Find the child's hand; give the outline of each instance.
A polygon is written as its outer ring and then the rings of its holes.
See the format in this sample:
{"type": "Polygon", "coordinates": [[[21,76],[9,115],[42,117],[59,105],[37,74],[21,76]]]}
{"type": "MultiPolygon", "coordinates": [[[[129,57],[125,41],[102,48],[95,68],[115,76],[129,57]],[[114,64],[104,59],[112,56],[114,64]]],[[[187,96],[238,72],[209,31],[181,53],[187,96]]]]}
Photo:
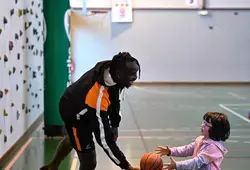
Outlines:
{"type": "Polygon", "coordinates": [[[170,150],[167,146],[158,146],[155,150],[157,154],[160,154],[160,156],[167,155],[169,155],[171,151],[170,150]]]}
{"type": "Polygon", "coordinates": [[[163,169],[166,170],[172,170],[176,169],[176,162],[171,156],[170,158],[171,162],[169,163],[164,163],[164,165],[163,169]]]}

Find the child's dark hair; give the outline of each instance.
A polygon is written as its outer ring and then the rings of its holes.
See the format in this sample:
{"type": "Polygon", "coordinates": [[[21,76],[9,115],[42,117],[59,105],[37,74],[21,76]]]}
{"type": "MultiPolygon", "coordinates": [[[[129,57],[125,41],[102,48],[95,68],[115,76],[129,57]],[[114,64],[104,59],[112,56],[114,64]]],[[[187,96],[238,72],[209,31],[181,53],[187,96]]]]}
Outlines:
{"type": "Polygon", "coordinates": [[[230,124],[227,117],[224,113],[214,112],[208,112],[203,116],[203,120],[204,120],[212,124],[212,126],[209,130],[209,137],[214,140],[217,141],[225,141],[229,138],[230,134],[230,124]]]}

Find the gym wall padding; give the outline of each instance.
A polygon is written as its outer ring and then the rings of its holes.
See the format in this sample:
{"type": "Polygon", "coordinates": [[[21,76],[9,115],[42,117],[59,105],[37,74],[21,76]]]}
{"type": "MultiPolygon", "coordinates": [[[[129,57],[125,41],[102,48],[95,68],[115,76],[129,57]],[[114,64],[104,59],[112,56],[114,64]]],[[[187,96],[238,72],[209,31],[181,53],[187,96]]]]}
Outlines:
{"type": "Polygon", "coordinates": [[[68,69],[67,64],[68,54],[68,50],[70,46],[70,43],[67,36],[64,25],[64,17],[66,12],[69,8],[69,0],[44,0],[44,14],[46,26],[46,38],[44,46],[45,66],[45,82],[44,105],[45,103],[44,113],[45,135],[50,136],[60,136],[64,133],[63,128],[64,124],[59,114],[59,102],[60,98],[67,86],[68,78],[68,69]]]}
{"type": "Polygon", "coordinates": [[[43,83],[44,76],[43,69],[44,58],[43,51],[43,4],[42,0],[13,0],[9,1],[4,1],[0,6],[0,44],[1,48],[0,53],[0,157],[22,136],[36,119],[43,113],[44,103],[43,101],[44,97],[43,92],[44,88],[43,83]]]}

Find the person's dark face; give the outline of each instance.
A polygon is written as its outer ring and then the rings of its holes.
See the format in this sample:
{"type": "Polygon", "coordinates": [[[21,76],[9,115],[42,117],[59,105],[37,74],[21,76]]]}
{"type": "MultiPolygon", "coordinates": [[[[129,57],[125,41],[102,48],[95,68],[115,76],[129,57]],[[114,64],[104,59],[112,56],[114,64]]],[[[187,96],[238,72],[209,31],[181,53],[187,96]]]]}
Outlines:
{"type": "Polygon", "coordinates": [[[123,87],[129,88],[137,78],[137,73],[139,69],[139,67],[136,62],[127,62],[125,65],[124,69],[118,69],[116,73],[117,73],[117,76],[119,80],[118,84],[123,87]]]}

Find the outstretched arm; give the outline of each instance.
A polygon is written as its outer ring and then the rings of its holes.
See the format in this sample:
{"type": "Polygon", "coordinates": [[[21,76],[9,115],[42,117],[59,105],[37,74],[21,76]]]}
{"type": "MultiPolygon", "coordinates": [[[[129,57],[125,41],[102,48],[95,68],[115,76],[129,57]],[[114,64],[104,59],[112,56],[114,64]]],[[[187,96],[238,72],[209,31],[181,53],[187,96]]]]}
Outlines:
{"type": "Polygon", "coordinates": [[[131,167],[129,163],[123,153],[119,148],[114,140],[114,136],[112,132],[111,131],[110,122],[108,116],[108,108],[110,104],[108,89],[103,86],[96,84],[88,93],[86,97],[86,101],[85,102],[88,107],[88,111],[93,113],[94,121],[93,127],[95,136],[98,143],[100,145],[111,160],[122,169],[131,169],[131,167]]]}
{"type": "Polygon", "coordinates": [[[205,165],[209,164],[215,160],[221,158],[223,156],[221,152],[215,145],[211,144],[203,147],[206,147],[195,157],[194,158],[183,161],[177,161],[176,164],[176,168],[177,170],[194,169],[198,169],[205,165]]]}
{"type": "Polygon", "coordinates": [[[195,145],[195,142],[193,142],[187,145],[176,147],[174,147],[170,148],[170,155],[176,157],[184,157],[191,156],[193,154],[195,145]]]}
{"type": "Polygon", "coordinates": [[[100,111],[100,114],[97,113],[96,116],[96,126],[94,130],[94,132],[96,140],[98,143],[103,149],[110,159],[117,165],[121,167],[121,169],[128,169],[129,165],[129,163],[126,159],[125,155],[123,153],[119,148],[116,143],[114,139],[114,135],[111,130],[109,120],[107,114],[108,113],[104,111],[100,111]]]}

